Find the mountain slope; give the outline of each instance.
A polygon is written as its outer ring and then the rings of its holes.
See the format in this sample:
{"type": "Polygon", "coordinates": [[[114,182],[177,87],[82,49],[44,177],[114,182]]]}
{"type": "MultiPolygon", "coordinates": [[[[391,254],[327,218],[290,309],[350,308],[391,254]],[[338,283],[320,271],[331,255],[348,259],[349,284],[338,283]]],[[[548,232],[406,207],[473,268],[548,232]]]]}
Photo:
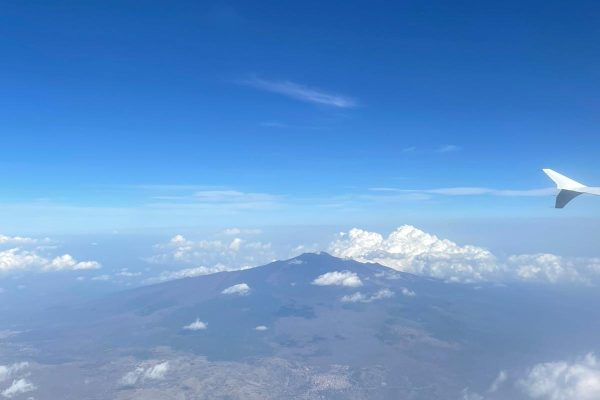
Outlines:
{"type": "MultiPolygon", "coordinates": [[[[82,306],[50,310],[35,318],[14,341],[35,349],[34,358],[40,362],[108,365],[124,357],[133,357],[141,362],[159,354],[193,370],[199,358],[212,367],[229,363],[243,369],[243,365],[262,365],[272,377],[279,365],[287,365],[280,372],[285,379],[300,379],[298,391],[316,378],[302,375],[304,370],[327,371],[327,398],[351,398],[348,391],[372,398],[402,398],[419,399],[444,398],[449,393],[459,395],[466,386],[484,390],[501,369],[522,367],[539,361],[540,355],[560,357],[573,352],[586,352],[597,348],[598,340],[593,333],[600,328],[600,312],[595,306],[598,297],[593,290],[574,291],[529,286],[463,285],[397,272],[376,264],[365,264],[321,254],[309,254],[251,269],[184,279],[128,290],[82,306]],[[576,306],[579,312],[570,312],[576,306]]],[[[136,385],[126,390],[115,383],[115,390],[133,395],[140,389],[136,385]]],[[[182,381],[172,381],[175,389],[182,381]]],[[[324,393],[315,391],[316,399],[324,393]]],[[[267,384],[278,386],[277,380],[267,384]]]]}

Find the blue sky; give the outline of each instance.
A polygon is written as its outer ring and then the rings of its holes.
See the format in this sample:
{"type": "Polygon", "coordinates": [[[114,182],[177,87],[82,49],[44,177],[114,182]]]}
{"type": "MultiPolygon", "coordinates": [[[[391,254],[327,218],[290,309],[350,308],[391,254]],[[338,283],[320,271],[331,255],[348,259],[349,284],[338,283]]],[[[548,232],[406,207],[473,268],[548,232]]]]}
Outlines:
{"type": "Polygon", "coordinates": [[[390,2],[368,1],[320,2],[53,1],[7,1],[1,6],[0,35],[2,103],[0,109],[2,143],[0,201],[3,232],[85,232],[209,225],[388,224],[444,219],[595,218],[600,210],[598,199],[579,198],[565,211],[552,210],[551,184],[540,170],[549,166],[585,183],[600,185],[599,99],[600,51],[595,43],[600,34],[600,6],[595,2],[390,2]]]}

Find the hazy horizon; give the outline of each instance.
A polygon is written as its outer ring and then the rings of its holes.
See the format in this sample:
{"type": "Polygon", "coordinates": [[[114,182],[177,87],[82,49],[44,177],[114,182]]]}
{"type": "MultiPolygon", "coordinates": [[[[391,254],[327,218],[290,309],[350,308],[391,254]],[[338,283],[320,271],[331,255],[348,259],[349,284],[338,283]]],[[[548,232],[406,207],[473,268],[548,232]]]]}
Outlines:
{"type": "Polygon", "coordinates": [[[0,6],[1,103],[0,212],[0,398],[36,400],[233,399],[600,400],[600,295],[600,198],[589,193],[575,198],[563,209],[555,209],[555,181],[600,187],[600,116],[598,112],[600,4],[589,1],[420,2],[226,1],[7,1],[0,6]]]}

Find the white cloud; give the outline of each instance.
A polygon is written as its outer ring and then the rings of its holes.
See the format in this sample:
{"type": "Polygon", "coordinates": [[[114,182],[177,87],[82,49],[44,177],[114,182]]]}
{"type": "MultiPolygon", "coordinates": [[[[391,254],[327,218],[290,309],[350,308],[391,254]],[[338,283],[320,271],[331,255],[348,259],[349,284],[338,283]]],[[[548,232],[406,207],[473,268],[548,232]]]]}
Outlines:
{"type": "Polygon", "coordinates": [[[207,329],[208,324],[198,319],[196,319],[196,320],[189,324],[183,327],[183,329],[192,331],[196,331],[203,330],[207,329]]]}
{"type": "Polygon", "coordinates": [[[188,268],[172,271],[165,271],[156,277],[149,278],[143,281],[147,284],[158,283],[178,279],[189,278],[211,274],[220,272],[238,270],[247,268],[231,268],[221,264],[218,264],[212,267],[199,266],[201,267],[188,268]]]}
{"type": "Polygon", "coordinates": [[[277,195],[265,193],[260,193],[244,192],[233,190],[202,190],[194,193],[192,199],[194,203],[190,206],[200,206],[204,208],[238,211],[243,210],[269,209],[277,206],[281,201],[282,197],[277,195]]]}
{"type": "Polygon", "coordinates": [[[168,360],[164,362],[148,366],[144,365],[140,365],[133,370],[125,374],[120,380],[123,385],[131,386],[144,381],[149,380],[160,380],[164,379],[166,374],[170,368],[168,360]]]}
{"type": "Polygon", "coordinates": [[[462,147],[457,145],[449,144],[448,145],[444,145],[439,147],[436,151],[440,153],[444,153],[455,152],[462,150],[462,147]]]}
{"type": "Polygon", "coordinates": [[[29,366],[29,362],[21,362],[8,365],[0,365],[0,383],[15,376],[19,372],[24,370],[29,366]]]}
{"type": "Polygon", "coordinates": [[[355,228],[346,233],[342,233],[339,238],[330,245],[330,251],[335,256],[354,259],[363,262],[376,262],[396,270],[457,281],[480,281],[497,272],[495,257],[487,250],[473,246],[466,246],[462,247],[448,240],[443,240],[419,230],[413,226],[403,225],[385,239],[380,233],[370,232],[355,228]]]}
{"type": "Polygon", "coordinates": [[[241,283],[229,287],[223,290],[221,294],[224,294],[247,295],[250,291],[250,286],[245,283],[241,283]]]}
{"type": "Polygon", "coordinates": [[[255,330],[260,331],[264,331],[268,330],[268,327],[267,327],[263,325],[260,325],[255,327],[255,330]]]}
{"type": "Polygon", "coordinates": [[[19,248],[14,248],[0,251],[0,272],[8,272],[18,270],[36,269],[45,271],[56,270],[72,270],[95,269],[102,267],[97,261],[84,261],[80,262],[74,259],[71,255],[67,254],[50,259],[45,256],[40,254],[35,250],[23,250],[19,248]]]}
{"type": "Polygon", "coordinates": [[[518,386],[532,399],[555,400],[595,400],[600,398],[600,364],[594,354],[591,353],[573,362],[564,361],[552,362],[538,364],[529,370],[526,376],[518,382],[518,386]]]}
{"type": "Polygon", "coordinates": [[[484,397],[477,393],[471,391],[467,388],[466,388],[462,390],[460,400],[485,400],[484,397]]]}
{"type": "Polygon", "coordinates": [[[395,230],[386,238],[380,234],[355,228],[346,233],[341,233],[338,238],[330,244],[329,248],[332,255],[345,258],[350,258],[362,262],[374,262],[399,271],[438,278],[454,282],[469,282],[492,281],[496,282],[517,281],[548,283],[578,283],[591,284],[600,281],[600,258],[566,258],[550,254],[530,254],[509,256],[506,260],[500,261],[490,252],[483,248],[469,245],[460,246],[453,242],[426,233],[412,226],[404,225],[395,230]]]}
{"type": "Polygon", "coordinates": [[[312,282],[314,285],[325,286],[333,285],[337,286],[356,287],[362,286],[362,282],[356,273],[348,271],[332,271],[319,276],[312,282]]]}
{"type": "Polygon", "coordinates": [[[17,245],[34,244],[38,242],[38,240],[33,238],[17,236],[11,236],[1,235],[0,233],[0,244],[17,245]]]}
{"type": "Polygon", "coordinates": [[[121,379],[121,384],[129,386],[135,385],[140,377],[143,373],[145,368],[139,367],[134,370],[126,373],[121,379]]]}
{"type": "Polygon", "coordinates": [[[378,291],[372,295],[368,296],[360,292],[356,292],[350,295],[346,295],[341,298],[341,302],[349,302],[354,303],[358,302],[363,303],[369,303],[374,301],[394,297],[394,292],[386,288],[385,288],[378,291]]]}
{"type": "Polygon", "coordinates": [[[117,276],[124,277],[128,278],[135,277],[142,275],[142,273],[140,272],[132,272],[127,269],[128,268],[123,268],[121,271],[116,274],[117,276]]]}
{"type": "Polygon", "coordinates": [[[388,194],[392,193],[405,195],[410,194],[435,195],[452,196],[483,196],[481,195],[508,197],[528,197],[551,196],[556,195],[556,189],[551,187],[539,189],[495,189],[484,187],[446,187],[440,188],[410,189],[383,188],[371,188],[370,191],[375,192],[382,192],[388,194]]]}
{"type": "Polygon", "coordinates": [[[147,369],[144,374],[144,378],[146,379],[155,380],[159,380],[164,379],[165,375],[169,369],[169,363],[170,362],[166,361],[159,364],[153,366],[147,369]]]}
{"type": "Polygon", "coordinates": [[[402,291],[401,291],[403,295],[408,297],[412,297],[416,296],[416,293],[413,291],[407,288],[402,288],[402,291]]]}
{"type": "Polygon", "coordinates": [[[551,254],[529,254],[527,255],[516,255],[508,258],[508,265],[516,274],[519,279],[526,281],[554,283],[571,282],[591,283],[600,276],[600,259],[596,258],[586,259],[578,258],[570,259],[551,254]]]}
{"type": "Polygon", "coordinates": [[[10,386],[2,392],[2,395],[7,398],[11,398],[19,394],[20,394],[36,390],[37,389],[35,385],[29,381],[23,378],[14,380],[10,386]]]}
{"type": "Polygon", "coordinates": [[[87,261],[79,262],[72,257],[72,256],[68,254],[64,254],[64,255],[56,257],[46,264],[44,268],[50,270],[78,270],[93,269],[97,269],[101,267],[99,263],[95,261],[87,261]]]}
{"type": "Polygon", "coordinates": [[[364,293],[359,292],[355,292],[354,294],[348,295],[343,296],[341,299],[342,302],[353,302],[351,303],[360,302],[368,302],[368,297],[363,294],[364,293]]]}
{"type": "Polygon", "coordinates": [[[241,83],[266,91],[286,96],[301,101],[324,105],[341,108],[352,108],[357,106],[357,102],[353,99],[348,97],[327,93],[319,89],[312,88],[289,81],[272,81],[256,78],[246,80],[241,83]]]}
{"type": "Polygon", "coordinates": [[[0,272],[5,272],[24,269],[34,267],[40,267],[47,263],[48,260],[31,251],[22,250],[18,248],[8,249],[9,250],[0,251],[0,272]]]}
{"type": "Polygon", "coordinates": [[[242,236],[259,234],[261,230],[253,229],[232,228],[218,232],[211,237],[200,239],[191,239],[179,234],[175,235],[165,243],[159,243],[154,246],[155,254],[145,259],[149,262],[167,266],[170,270],[163,271],[158,276],[146,278],[145,283],[155,283],[175,279],[198,276],[227,271],[242,270],[266,264],[279,259],[287,259],[307,250],[305,247],[292,245],[280,245],[275,248],[272,243],[258,240],[254,237],[242,236]]]}
{"type": "Polygon", "coordinates": [[[102,275],[100,275],[92,277],[92,280],[95,281],[109,281],[111,279],[110,275],[104,274],[102,275]]]}
{"type": "Polygon", "coordinates": [[[488,392],[492,393],[497,391],[506,381],[508,377],[508,376],[506,372],[507,371],[501,370],[498,375],[489,387],[488,392]]]}
{"type": "Polygon", "coordinates": [[[239,238],[234,238],[229,245],[229,249],[235,252],[239,251],[241,247],[243,241],[239,238]]]}
{"type": "Polygon", "coordinates": [[[253,235],[262,233],[262,230],[253,228],[242,228],[232,227],[234,228],[229,228],[225,229],[222,233],[225,235],[237,236],[238,235],[253,235]]]}
{"type": "MultiPolygon", "coordinates": [[[[149,258],[150,262],[162,264],[199,264],[204,266],[217,265],[228,265],[227,270],[241,269],[267,263],[277,258],[271,244],[258,241],[251,241],[235,238],[230,241],[217,239],[211,240],[190,240],[181,235],[175,235],[169,242],[156,245],[155,250],[159,253],[149,258]]],[[[220,272],[218,267],[215,272],[220,272]]]]}

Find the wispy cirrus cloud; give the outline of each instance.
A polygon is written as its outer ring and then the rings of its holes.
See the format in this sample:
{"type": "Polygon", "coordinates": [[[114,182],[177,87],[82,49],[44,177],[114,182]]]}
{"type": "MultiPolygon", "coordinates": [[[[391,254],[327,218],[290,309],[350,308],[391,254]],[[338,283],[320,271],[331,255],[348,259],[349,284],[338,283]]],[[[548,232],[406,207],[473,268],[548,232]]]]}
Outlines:
{"type": "Polygon", "coordinates": [[[208,211],[219,211],[226,212],[263,209],[270,209],[279,207],[283,204],[284,196],[267,193],[251,192],[245,192],[229,189],[212,189],[208,190],[199,190],[189,193],[181,193],[177,195],[158,195],[152,196],[153,202],[146,204],[146,207],[157,209],[203,210],[208,211]]]}
{"type": "Polygon", "coordinates": [[[323,105],[340,108],[353,108],[358,105],[357,101],[350,97],[329,93],[320,89],[310,87],[290,81],[284,80],[269,80],[253,77],[253,78],[237,81],[241,84],[265,91],[282,95],[293,99],[310,103],[323,105]]]}
{"type": "Polygon", "coordinates": [[[553,188],[527,189],[496,189],[484,187],[454,187],[436,188],[414,189],[406,189],[382,187],[377,187],[368,189],[372,192],[377,192],[391,194],[417,194],[432,195],[455,196],[476,196],[485,195],[511,197],[526,197],[549,196],[554,195],[557,189],[553,188]]]}
{"type": "Polygon", "coordinates": [[[438,147],[436,150],[436,152],[441,153],[445,153],[456,152],[462,150],[462,147],[457,145],[452,144],[449,144],[438,147]]]}

